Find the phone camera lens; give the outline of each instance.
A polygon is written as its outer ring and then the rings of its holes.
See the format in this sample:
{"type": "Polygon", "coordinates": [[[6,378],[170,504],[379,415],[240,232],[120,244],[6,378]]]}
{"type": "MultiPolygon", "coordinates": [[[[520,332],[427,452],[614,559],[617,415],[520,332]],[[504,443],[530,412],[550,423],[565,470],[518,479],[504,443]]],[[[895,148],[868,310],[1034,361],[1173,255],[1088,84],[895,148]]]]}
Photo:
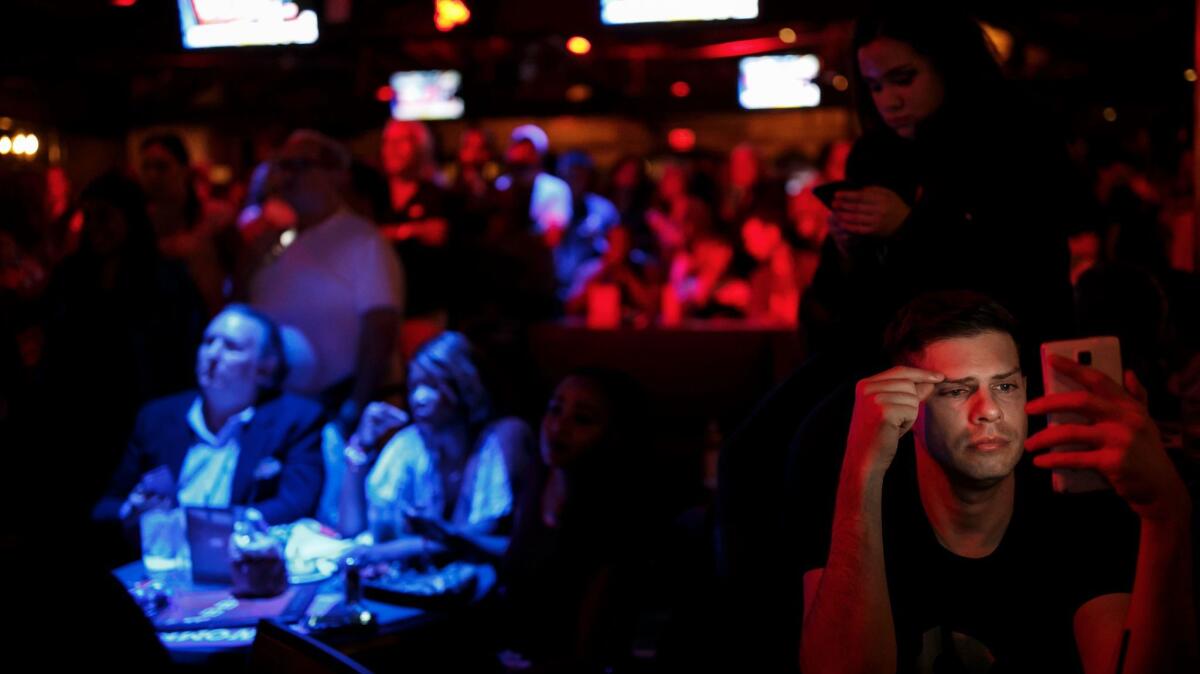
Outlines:
{"type": "Polygon", "coordinates": [[[1082,351],[1077,354],[1077,359],[1078,363],[1082,365],[1089,366],[1092,364],[1092,353],[1089,351],[1082,351]]]}

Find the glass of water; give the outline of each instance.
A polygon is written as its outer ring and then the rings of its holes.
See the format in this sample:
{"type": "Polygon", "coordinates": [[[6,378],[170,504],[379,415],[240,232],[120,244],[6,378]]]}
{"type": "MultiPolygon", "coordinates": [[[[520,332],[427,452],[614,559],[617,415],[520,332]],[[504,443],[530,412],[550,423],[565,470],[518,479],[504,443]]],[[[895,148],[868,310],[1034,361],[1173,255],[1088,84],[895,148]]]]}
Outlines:
{"type": "Polygon", "coordinates": [[[140,520],[140,530],[143,561],[148,577],[153,580],[159,580],[168,586],[177,587],[186,586],[191,581],[191,563],[190,550],[186,536],[186,522],[184,510],[180,507],[168,510],[151,510],[144,513],[140,520]]]}

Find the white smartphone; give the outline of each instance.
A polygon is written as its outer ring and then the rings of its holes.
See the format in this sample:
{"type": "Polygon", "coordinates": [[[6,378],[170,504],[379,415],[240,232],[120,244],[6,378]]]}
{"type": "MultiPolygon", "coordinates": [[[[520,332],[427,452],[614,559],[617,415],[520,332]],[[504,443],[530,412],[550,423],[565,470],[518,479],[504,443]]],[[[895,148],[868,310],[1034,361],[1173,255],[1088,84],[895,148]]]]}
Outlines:
{"type": "MultiPolygon", "coordinates": [[[[1120,384],[1123,378],[1119,340],[1111,336],[1102,336],[1042,343],[1041,348],[1041,362],[1045,391],[1047,395],[1082,390],[1082,386],[1051,368],[1050,355],[1056,355],[1098,370],[1120,384]]],[[[1107,489],[1111,487],[1100,474],[1090,470],[1056,469],[1052,472],[1053,489],[1057,492],[1077,493],[1107,489]]],[[[1075,414],[1055,413],[1048,415],[1048,425],[1089,423],[1088,419],[1075,414]]],[[[1079,451],[1087,449],[1080,445],[1062,445],[1049,451],[1079,451]]]]}

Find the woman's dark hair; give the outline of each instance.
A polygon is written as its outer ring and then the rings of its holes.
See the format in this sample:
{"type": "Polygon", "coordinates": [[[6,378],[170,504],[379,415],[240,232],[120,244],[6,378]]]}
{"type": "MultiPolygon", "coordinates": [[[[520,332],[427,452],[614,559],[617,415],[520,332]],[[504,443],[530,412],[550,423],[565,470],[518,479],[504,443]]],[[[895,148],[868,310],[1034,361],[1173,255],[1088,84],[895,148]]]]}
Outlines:
{"type": "Polygon", "coordinates": [[[948,339],[974,336],[988,332],[1000,332],[1010,335],[1019,348],[1020,342],[1017,322],[1005,308],[985,295],[970,291],[955,290],[930,292],[918,296],[900,310],[895,319],[887,326],[884,336],[884,347],[892,362],[896,364],[908,363],[931,343],[948,339]]]}
{"type": "Polygon", "coordinates": [[[852,42],[851,56],[854,87],[853,93],[859,122],[865,132],[886,127],[876,107],[858,62],[858,50],[877,39],[886,37],[907,44],[928,60],[943,80],[945,95],[943,108],[976,111],[1003,104],[1006,100],[1005,80],[990,42],[977,21],[967,14],[940,3],[918,1],[877,3],[873,9],[856,21],[852,42]]]}
{"type": "Polygon", "coordinates": [[[184,142],[176,133],[158,133],[146,137],[139,146],[142,153],[154,145],[160,147],[166,152],[189,172],[189,176],[186,187],[185,217],[189,228],[195,226],[200,218],[202,210],[202,205],[190,174],[191,167],[190,154],[184,142]]]}
{"type": "Polygon", "coordinates": [[[480,372],[478,354],[466,337],[458,332],[448,331],[440,334],[423,345],[414,356],[409,368],[419,369],[450,385],[455,392],[469,424],[477,427],[492,418],[492,402],[480,372]]]}
{"type": "Polygon", "coordinates": [[[161,133],[148,136],[141,143],[140,148],[143,152],[152,146],[156,145],[161,147],[177,161],[181,165],[185,167],[190,166],[190,154],[181,138],[177,135],[172,133],[161,133]]]}
{"type": "Polygon", "coordinates": [[[609,407],[609,427],[604,441],[622,453],[634,446],[644,443],[648,425],[646,395],[642,386],[636,379],[624,372],[607,368],[587,367],[571,371],[563,380],[572,379],[580,380],[600,393],[609,407]]]}

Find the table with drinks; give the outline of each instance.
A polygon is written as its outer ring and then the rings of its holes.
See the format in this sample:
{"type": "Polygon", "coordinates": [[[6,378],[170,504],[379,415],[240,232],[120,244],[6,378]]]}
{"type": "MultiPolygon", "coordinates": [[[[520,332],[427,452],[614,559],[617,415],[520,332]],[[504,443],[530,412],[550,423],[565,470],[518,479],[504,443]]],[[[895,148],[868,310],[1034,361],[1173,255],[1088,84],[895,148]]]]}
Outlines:
{"type": "Polygon", "coordinates": [[[205,509],[150,510],[140,518],[143,558],[114,570],[114,575],[125,585],[154,624],[160,638],[177,663],[212,665],[241,662],[256,636],[255,626],[260,619],[274,619],[349,652],[386,647],[401,633],[445,618],[445,607],[463,605],[480,598],[495,584],[495,572],[488,566],[453,564],[436,572],[443,583],[440,587],[428,582],[429,573],[408,570],[391,572],[392,585],[377,579],[364,583],[362,571],[353,560],[320,559],[316,564],[302,564],[284,552],[298,537],[310,542],[333,532],[313,532],[320,526],[310,520],[270,529],[258,521],[238,515],[232,533],[207,541],[197,538],[197,522],[204,523],[205,509]],[[193,565],[192,548],[205,545],[228,550],[226,576],[212,573],[213,555],[197,554],[197,563],[208,557],[207,570],[193,565]],[[470,595],[448,603],[445,579],[453,573],[465,590],[470,595]]]}

